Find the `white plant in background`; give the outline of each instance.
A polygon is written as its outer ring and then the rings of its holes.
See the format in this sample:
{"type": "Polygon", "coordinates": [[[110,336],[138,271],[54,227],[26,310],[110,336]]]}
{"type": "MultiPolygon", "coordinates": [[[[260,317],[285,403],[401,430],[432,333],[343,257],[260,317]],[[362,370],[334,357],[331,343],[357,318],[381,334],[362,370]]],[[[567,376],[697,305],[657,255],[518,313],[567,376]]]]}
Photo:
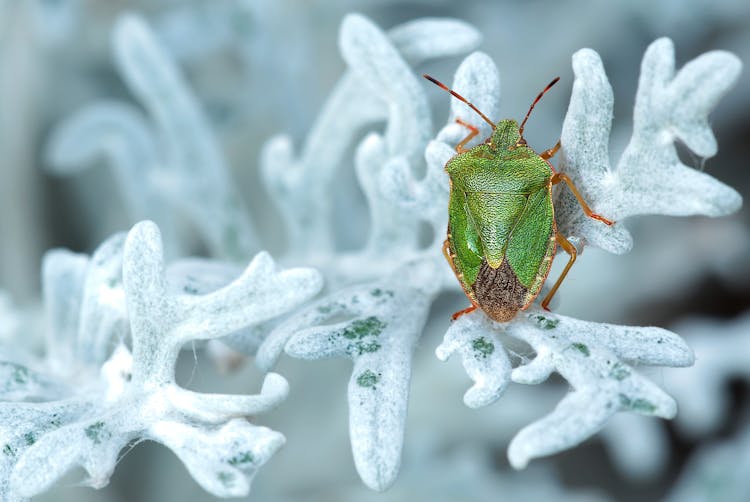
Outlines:
{"type": "MultiPolygon", "coordinates": [[[[269,409],[286,395],[286,381],[269,372],[260,397],[197,394],[175,386],[173,371],[178,349],[189,341],[230,335],[232,345],[253,354],[260,369],[271,371],[282,352],[297,358],[347,357],[354,363],[348,388],[349,430],[355,464],[365,485],[381,491],[393,483],[400,469],[413,356],[436,295],[459,287],[440,251],[447,220],[448,180],[443,169],[464,131],[455,118],[479,125],[484,138],[490,133],[462,103],[452,101],[449,122],[434,138],[425,85],[411,67],[429,59],[466,53],[480,42],[476,30],[456,20],[420,19],[385,33],[361,15],[349,15],[341,26],[340,48],[348,67],[297,156],[288,137],[269,140],[260,159],[263,179],[284,220],[290,243],[286,263],[320,267],[328,286],[325,295],[295,311],[323,286],[312,270],[276,272],[269,256],[261,252],[239,279],[226,286],[232,267],[217,261],[181,262],[165,276],[160,236],[153,223],[139,223],[126,238],[115,235],[90,258],[59,251],[50,252],[44,266],[49,358],[22,366],[11,360],[0,366],[4,404],[0,402],[1,492],[15,498],[40,493],[73,465],[83,465],[95,487],[107,482],[122,447],[141,438],[158,440],[173,449],[201,485],[216,496],[247,494],[252,476],[284,440],[279,433],[249,424],[243,417],[269,409]],[[362,250],[342,252],[335,246],[330,193],[338,189],[337,174],[360,131],[387,122],[383,133],[370,132],[356,145],[354,167],[371,212],[368,240],[362,250]],[[431,226],[433,241],[422,246],[417,236],[423,224],[431,226]],[[290,313],[253,331],[239,330],[290,313]]],[[[588,244],[613,252],[627,252],[632,241],[621,220],[635,214],[726,214],[740,207],[740,195],[712,178],[680,164],[673,143],[677,138],[702,157],[717,150],[706,115],[736,79],[741,65],[733,55],[716,51],[696,58],[675,75],[672,45],[665,38],[654,43],[644,57],[631,142],[614,170],[609,168],[608,147],[613,95],[597,53],[584,49],[572,57],[576,80],[563,130],[559,169],[572,177],[596,211],[619,222],[612,228],[587,220],[565,190],[555,192],[558,230],[582,247],[588,244]]],[[[244,257],[256,243],[247,215],[243,213],[208,125],[175,66],[142,20],[129,14],[117,22],[114,36],[116,58],[125,79],[153,116],[154,128],[129,104],[98,104],[74,116],[57,131],[49,152],[59,170],[70,173],[99,152],[108,154],[133,217],[148,216],[164,222],[177,249],[183,237],[172,210],[182,208],[219,257],[244,257]]],[[[540,384],[556,371],[573,387],[549,415],[523,428],[511,442],[508,453],[512,466],[522,469],[531,459],[569,449],[596,433],[619,410],[671,419],[676,411],[676,401],[634,369],[633,365],[686,366],[693,362],[692,352],[678,336],[664,329],[619,326],[582,321],[532,308],[507,323],[493,323],[479,310],[452,323],[436,353],[442,361],[457,353],[475,384],[464,396],[466,406],[483,407],[499,399],[509,383],[540,384]],[[535,356],[514,366],[504,346],[511,338],[530,346],[535,356]]],[[[474,52],[459,66],[452,86],[494,119],[500,119],[498,70],[487,55],[474,52]]]]}
{"type": "Polygon", "coordinates": [[[731,411],[731,398],[727,383],[734,379],[741,379],[746,382],[750,382],[750,366],[748,362],[748,347],[750,347],[750,312],[730,322],[722,322],[706,319],[690,319],[680,322],[675,328],[688,339],[696,354],[696,365],[685,373],[667,372],[664,376],[664,385],[680,402],[680,414],[676,424],[680,432],[691,438],[714,433],[718,430],[731,411]]]}
{"type": "Polygon", "coordinates": [[[49,165],[56,173],[70,175],[88,165],[99,156],[105,156],[111,165],[130,216],[135,221],[148,218],[157,222],[164,233],[169,255],[176,254],[191,243],[182,217],[193,225],[215,256],[240,262],[257,250],[257,239],[248,215],[229,176],[226,163],[202,111],[172,59],[167,54],[143,20],[135,16],[125,15],[120,18],[114,28],[113,39],[115,61],[121,74],[134,94],[139,98],[150,113],[150,121],[133,105],[120,102],[102,102],[81,110],[59,126],[48,149],[49,165]]]}
{"type": "MultiPolygon", "coordinates": [[[[72,468],[80,464],[90,476],[86,483],[97,488],[105,485],[114,470],[120,451],[132,442],[148,439],[164,444],[175,452],[199,484],[212,494],[226,497],[247,495],[253,475],[285,441],[280,433],[249,423],[245,418],[271,409],[286,397],[289,386],[280,375],[268,373],[259,396],[201,394],[178,387],[174,380],[174,368],[180,347],[189,342],[219,337],[279,315],[315,295],[323,284],[318,273],[308,269],[278,271],[268,254],[260,253],[234,282],[207,294],[196,295],[186,283],[167,281],[160,232],[152,222],[137,224],[129,234],[112,236],[91,258],[60,250],[48,253],[44,268],[45,303],[50,341],[46,360],[48,371],[3,361],[0,374],[5,378],[0,409],[0,494],[3,500],[19,500],[41,493],[72,468]]],[[[194,267],[193,273],[200,277],[202,269],[194,267]]]]}

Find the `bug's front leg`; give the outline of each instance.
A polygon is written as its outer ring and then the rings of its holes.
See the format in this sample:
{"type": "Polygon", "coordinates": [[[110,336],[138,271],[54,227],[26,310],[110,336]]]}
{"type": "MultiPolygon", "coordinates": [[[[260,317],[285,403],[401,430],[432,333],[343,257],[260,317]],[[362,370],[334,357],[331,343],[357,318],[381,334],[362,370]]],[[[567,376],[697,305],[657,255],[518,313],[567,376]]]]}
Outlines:
{"type": "Polygon", "coordinates": [[[551,148],[541,153],[540,155],[544,160],[548,160],[554,156],[557,153],[561,146],[560,140],[558,140],[556,144],[551,148]]]}
{"type": "Polygon", "coordinates": [[[561,182],[565,182],[581,206],[584,213],[589,217],[600,221],[610,226],[614,224],[614,222],[598,214],[593,212],[583,198],[581,194],[568,176],[563,173],[557,173],[552,176],[551,181],[553,185],[557,184],[561,182]]]}
{"type": "Polygon", "coordinates": [[[456,145],[455,149],[458,154],[463,153],[468,150],[465,146],[466,144],[479,134],[479,129],[476,127],[463,121],[462,119],[456,117],[456,122],[470,130],[470,133],[460,142],[456,145]]]}
{"type": "Polygon", "coordinates": [[[577,250],[574,245],[563,236],[557,232],[555,239],[558,245],[563,248],[563,250],[569,254],[570,258],[564,269],[552,288],[541,303],[542,308],[549,311],[548,305],[571,268],[577,257],[577,250]]]}

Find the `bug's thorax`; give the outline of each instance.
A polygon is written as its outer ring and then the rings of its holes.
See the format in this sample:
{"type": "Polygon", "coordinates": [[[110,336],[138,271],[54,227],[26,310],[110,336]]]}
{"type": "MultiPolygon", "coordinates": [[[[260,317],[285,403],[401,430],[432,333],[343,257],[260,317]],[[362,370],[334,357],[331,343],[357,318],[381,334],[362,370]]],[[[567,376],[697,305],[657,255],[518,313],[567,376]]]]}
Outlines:
{"type": "Polygon", "coordinates": [[[532,193],[549,184],[553,172],[549,163],[541,157],[522,140],[517,121],[510,119],[499,121],[492,134],[485,142],[455,156],[445,166],[452,183],[452,189],[460,190],[464,192],[509,193],[532,193]]]}

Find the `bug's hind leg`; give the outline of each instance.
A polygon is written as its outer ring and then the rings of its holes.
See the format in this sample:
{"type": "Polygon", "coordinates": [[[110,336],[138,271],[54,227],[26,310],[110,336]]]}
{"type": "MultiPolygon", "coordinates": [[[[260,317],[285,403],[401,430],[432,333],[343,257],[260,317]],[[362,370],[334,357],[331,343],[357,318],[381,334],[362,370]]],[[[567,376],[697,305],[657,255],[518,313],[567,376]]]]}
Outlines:
{"type": "Polygon", "coordinates": [[[557,244],[564,249],[563,250],[569,254],[570,258],[564,269],[552,288],[541,303],[542,308],[549,311],[548,306],[551,300],[557,291],[562,282],[565,278],[577,257],[577,251],[574,245],[563,236],[558,233],[555,237],[557,244]]]}
{"type": "Polygon", "coordinates": [[[566,174],[562,173],[557,173],[552,176],[551,181],[553,185],[561,182],[565,182],[581,206],[584,213],[589,217],[597,220],[611,226],[614,222],[592,211],[577,188],[566,174]]]}
{"type": "Polygon", "coordinates": [[[545,160],[547,160],[553,157],[559,150],[561,146],[560,140],[558,140],[556,144],[551,148],[541,153],[540,156],[545,160]]]}
{"type": "Polygon", "coordinates": [[[463,121],[463,120],[457,117],[456,122],[465,127],[470,131],[468,135],[460,142],[456,145],[455,149],[457,153],[463,153],[468,150],[465,146],[466,144],[479,134],[479,129],[476,127],[463,121]]]}
{"type": "Polygon", "coordinates": [[[451,317],[453,321],[454,321],[465,314],[471,313],[471,312],[475,311],[478,307],[477,305],[473,304],[470,307],[454,313],[451,317]]]}

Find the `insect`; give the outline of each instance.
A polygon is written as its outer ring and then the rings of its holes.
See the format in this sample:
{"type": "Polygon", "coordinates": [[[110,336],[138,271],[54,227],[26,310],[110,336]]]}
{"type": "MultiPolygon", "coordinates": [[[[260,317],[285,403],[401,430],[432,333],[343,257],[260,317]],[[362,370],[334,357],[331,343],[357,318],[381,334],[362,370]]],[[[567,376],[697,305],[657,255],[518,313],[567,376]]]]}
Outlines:
{"type": "Polygon", "coordinates": [[[443,252],[472,305],[454,314],[453,320],[480,307],[494,321],[505,322],[514,318],[518,311],[527,309],[538,295],[548,275],[557,245],[569,254],[569,260],[560,276],[541,304],[545,310],[576,259],[577,253],[575,246],[556,230],[551,187],[561,182],[566,183],[587,216],[608,225],[614,223],[591,210],[569,177],[555,171],[549,161],[560,148],[560,141],[553,147],[539,154],[529,147],[523,136],[524,127],[534,107],[542,97],[560,78],[555,78],[534,100],[520,125],[513,119],[505,119],[495,124],[468,100],[429,75],[424,77],[466,104],[493,128],[492,134],[480,145],[470,148],[464,146],[479,133],[478,128],[460,119],[455,120],[470,132],[455,148],[457,153],[445,166],[450,179],[449,218],[447,237],[443,245],[443,252]]]}

